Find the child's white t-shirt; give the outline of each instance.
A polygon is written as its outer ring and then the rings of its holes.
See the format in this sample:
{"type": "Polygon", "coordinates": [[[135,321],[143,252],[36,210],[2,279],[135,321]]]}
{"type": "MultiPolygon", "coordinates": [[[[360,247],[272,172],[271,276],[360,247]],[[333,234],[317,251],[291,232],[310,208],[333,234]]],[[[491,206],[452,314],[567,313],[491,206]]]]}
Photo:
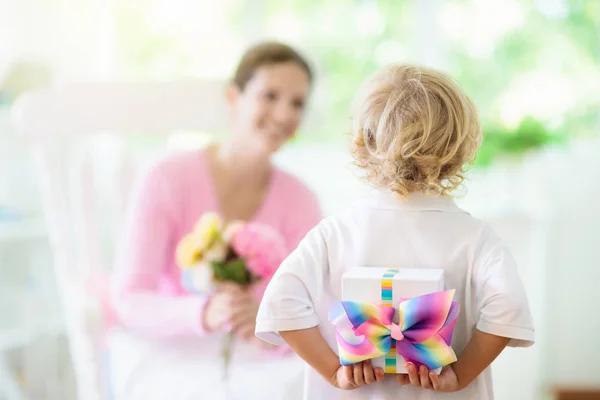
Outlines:
{"type": "MultiPolygon", "coordinates": [[[[330,305],[341,298],[341,277],[348,269],[359,266],[429,268],[442,268],[445,272],[445,289],[456,289],[455,300],[460,302],[461,310],[454,332],[452,346],[459,357],[476,328],[487,333],[512,338],[508,346],[525,347],[534,343],[534,327],[526,295],[514,261],[507,249],[487,225],[456,206],[451,198],[414,195],[407,200],[400,201],[392,192],[382,190],[345,213],[325,219],[306,236],[299,246],[282,264],[266,290],[257,316],[256,333],[261,339],[278,344],[283,343],[278,331],[306,329],[317,326],[329,345],[337,353],[334,328],[327,318],[330,305]]],[[[335,389],[315,371],[307,366],[304,398],[308,400],[401,399],[419,400],[434,399],[478,400],[493,399],[491,372],[489,367],[465,389],[454,393],[442,393],[411,386],[399,386],[393,376],[387,375],[385,381],[350,391],[335,389]]]]}

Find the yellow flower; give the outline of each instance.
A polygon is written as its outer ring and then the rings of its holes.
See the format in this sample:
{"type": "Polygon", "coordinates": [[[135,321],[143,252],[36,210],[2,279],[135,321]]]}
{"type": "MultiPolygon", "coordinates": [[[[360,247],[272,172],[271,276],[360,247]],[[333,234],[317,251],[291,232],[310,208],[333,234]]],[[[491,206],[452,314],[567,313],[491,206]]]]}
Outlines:
{"type": "Polygon", "coordinates": [[[207,249],[220,237],[223,226],[223,222],[217,213],[204,213],[195,226],[192,234],[197,241],[197,245],[202,249],[207,249]]]}
{"type": "Polygon", "coordinates": [[[179,267],[183,268],[192,266],[200,260],[202,256],[202,251],[197,245],[196,247],[195,239],[190,233],[180,240],[176,249],[176,261],[179,267]]]}
{"type": "Polygon", "coordinates": [[[211,247],[204,252],[203,257],[204,260],[209,262],[213,261],[217,261],[221,262],[225,260],[227,256],[228,247],[226,243],[222,240],[218,240],[213,243],[211,247]]]}
{"type": "MultiPolygon", "coordinates": [[[[215,213],[205,213],[198,221],[195,226],[193,231],[180,240],[176,250],[176,256],[177,264],[182,268],[190,267],[204,259],[207,253],[211,252],[211,248],[219,243],[221,238],[221,232],[223,225],[221,218],[215,213]]],[[[216,254],[222,253],[217,250],[216,254]]],[[[214,257],[215,253],[210,255],[214,257]]]]}

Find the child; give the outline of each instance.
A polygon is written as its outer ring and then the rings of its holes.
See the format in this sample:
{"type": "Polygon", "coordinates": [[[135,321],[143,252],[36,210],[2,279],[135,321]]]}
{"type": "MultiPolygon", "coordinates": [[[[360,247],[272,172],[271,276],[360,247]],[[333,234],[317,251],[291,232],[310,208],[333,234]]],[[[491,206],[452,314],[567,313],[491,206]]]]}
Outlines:
{"type": "Polygon", "coordinates": [[[490,364],[506,346],[525,347],[534,344],[534,328],[525,292],[511,254],[488,226],[456,206],[449,194],[463,182],[463,166],[472,161],[481,140],[481,131],[475,107],[453,80],[438,71],[409,65],[396,65],[384,69],[368,80],[359,93],[353,117],[353,156],[369,183],[378,189],[376,194],[344,213],[325,219],[306,236],[295,251],[285,260],[268,286],[257,316],[256,334],[262,339],[274,343],[285,342],[310,365],[305,377],[305,399],[315,400],[352,399],[493,399],[490,364]],[[339,363],[334,326],[328,322],[328,307],[341,298],[341,277],[347,271],[356,266],[444,268],[446,289],[456,289],[455,298],[462,305],[451,343],[459,359],[437,375],[408,363],[408,374],[384,375],[380,367],[374,370],[369,361],[343,368],[339,363]]]}

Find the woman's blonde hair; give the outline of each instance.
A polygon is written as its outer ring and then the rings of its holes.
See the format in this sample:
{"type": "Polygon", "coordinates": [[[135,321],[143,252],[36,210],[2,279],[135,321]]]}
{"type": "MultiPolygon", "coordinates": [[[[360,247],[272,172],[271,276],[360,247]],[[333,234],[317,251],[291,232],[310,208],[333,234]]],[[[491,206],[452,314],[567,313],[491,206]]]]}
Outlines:
{"type": "Polygon", "coordinates": [[[405,198],[412,193],[419,192],[429,194],[448,195],[463,183],[466,164],[471,163],[481,142],[481,130],[475,106],[452,79],[443,73],[427,68],[409,65],[392,65],[378,72],[365,82],[355,97],[353,116],[353,156],[357,165],[362,169],[368,182],[379,188],[387,188],[405,198]]]}

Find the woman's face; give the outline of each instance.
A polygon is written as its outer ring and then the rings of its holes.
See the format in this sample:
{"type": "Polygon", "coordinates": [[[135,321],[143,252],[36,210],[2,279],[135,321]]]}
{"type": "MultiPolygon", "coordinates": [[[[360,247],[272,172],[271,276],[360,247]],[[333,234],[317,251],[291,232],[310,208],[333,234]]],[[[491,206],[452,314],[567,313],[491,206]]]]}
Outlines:
{"type": "Polygon", "coordinates": [[[259,67],[248,82],[242,92],[236,87],[231,88],[229,99],[232,106],[236,139],[243,141],[245,146],[268,155],[276,151],[287,141],[293,137],[301,122],[304,114],[305,104],[310,88],[309,76],[304,69],[294,62],[284,62],[259,67]]]}

